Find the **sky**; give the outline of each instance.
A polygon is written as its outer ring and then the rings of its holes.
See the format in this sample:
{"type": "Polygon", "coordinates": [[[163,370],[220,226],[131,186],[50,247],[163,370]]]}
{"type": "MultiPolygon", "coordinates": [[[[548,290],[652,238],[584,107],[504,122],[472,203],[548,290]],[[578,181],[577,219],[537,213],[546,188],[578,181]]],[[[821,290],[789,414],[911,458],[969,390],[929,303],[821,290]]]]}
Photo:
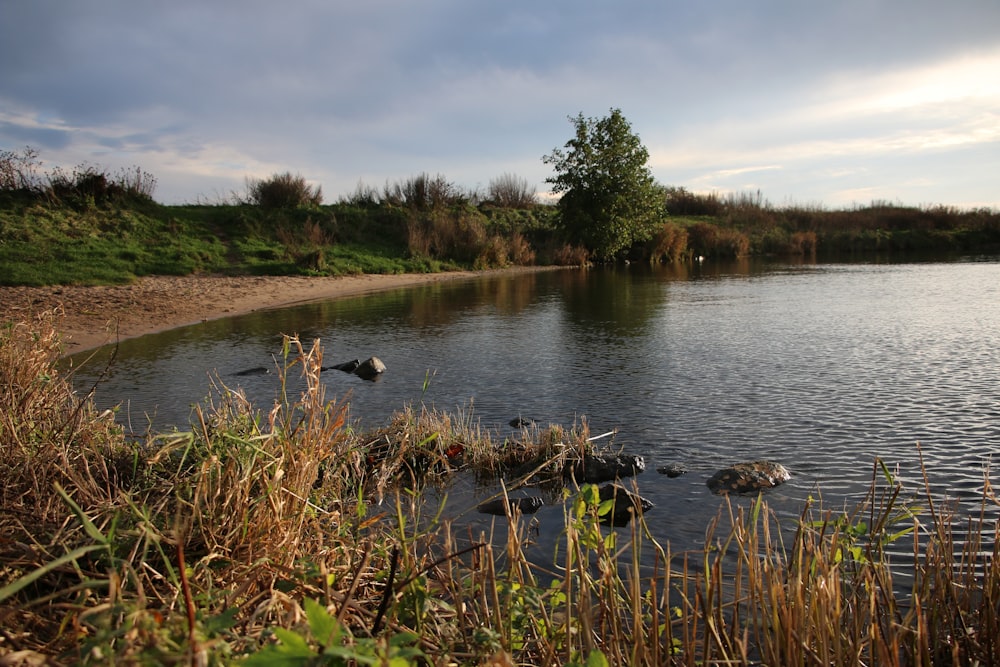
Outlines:
{"type": "Polygon", "coordinates": [[[132,0],[0,0],[0,149],[36,148],[46,169],[89,164],[110,171],[137,166],[157,177],[156,200],[166,204],[221,203],[246,192],[247,180],[291,171],[322,187],[327,203],[349,195],[361,184],[378,189],[422,173],[441,176],[464,189],[486,191],[491,180],[509,173],[545,194],[553,170],[541,160],[572,137],[574,116],[601,118],[617,107],[650,153],[649,165],[657,182],[701,193],[757,193],[775,206],[851,207],[881,201],[908,205],[1000,208],[1000,3],[996,0],[530,0],[173,0],[161,3],[132,0]]]}

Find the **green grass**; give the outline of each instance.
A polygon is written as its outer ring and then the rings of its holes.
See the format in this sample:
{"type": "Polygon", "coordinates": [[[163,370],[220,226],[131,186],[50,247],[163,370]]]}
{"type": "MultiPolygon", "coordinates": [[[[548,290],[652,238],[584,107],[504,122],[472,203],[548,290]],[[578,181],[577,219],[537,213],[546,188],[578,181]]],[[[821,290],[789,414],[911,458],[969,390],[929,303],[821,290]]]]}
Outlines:
{"type": "MultiPolygon", "coordinates": [[[[493,225],[488,217],[473,210],[462,213],[455,219],[484,231],[450,243],[447,249],[411,249],[412,231],[435,212],[418,213],[390,207],[364,209],[345,204],[305,209],[267,209],[246,205],[206,206],[163,206],[153,203],[110,203],[82,208],[50,204],[15,193],[0,192],[0,284],[17,285],[128,283],[139,276],[208,273],[260,275],[343,275],[363,273],[429,272],[491,266],[484,258],[498,246],[490,238],[518,230],[509,219],[493,225]]],[[[517,220],[532,220],[530,214],[522,214],[517,220]]]]}

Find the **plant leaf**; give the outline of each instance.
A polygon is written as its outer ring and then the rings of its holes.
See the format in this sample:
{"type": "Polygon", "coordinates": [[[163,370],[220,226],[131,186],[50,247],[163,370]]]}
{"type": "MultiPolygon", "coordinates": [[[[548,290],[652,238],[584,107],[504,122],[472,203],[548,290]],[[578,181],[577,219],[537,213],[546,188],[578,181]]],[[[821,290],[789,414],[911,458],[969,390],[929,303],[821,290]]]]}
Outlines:
{"type": "Polygon", "coordinates": [[[336,618],[330,615],[326,608],[318,602],[310,598],[304,600],[305,611],[310,630],[315,640],[325,647],[340,643],[340,629],[336,618]]]}
{"type": "Polygon", "coordinates": [[[49,572],[67,563],[74,561],[92,551],[103,549],[104,545],[89,545],[77,549],[25,575],[0,589],[0,602],[15,594],[22,589],[49,572]]]}

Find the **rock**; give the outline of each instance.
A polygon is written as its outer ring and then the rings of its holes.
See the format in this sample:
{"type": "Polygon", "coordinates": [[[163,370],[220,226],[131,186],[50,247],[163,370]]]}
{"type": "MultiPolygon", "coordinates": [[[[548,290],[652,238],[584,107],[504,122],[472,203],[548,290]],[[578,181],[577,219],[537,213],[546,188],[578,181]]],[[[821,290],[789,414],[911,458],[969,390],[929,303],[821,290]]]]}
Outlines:
{"type": "Polygon", "coordinates": [[[507,513],[507,508],[508,502],[511,515],[517,509],[523,514],[534,514],[543,504],[542,498],[536,497],[531,497],[513,498],[505,499],[501,497],[478,505],[477,510],[481,513],[489,514],[497,516],[505,516],[507,513]]]}
{"type": "Polygon", "coordinates": [[[361,363],[354,371],[355,374],[363,379],[369,380],[373,380],[385,372],[386,368],[385,364],[378,358],[373,356],[361,363]]]}
{"type": "Polygon", "coordinates": [[[265,375],[270,373],[270,369],[266,367],[256,367],[237,372],[233,375],[243,377],[251,376],[265,375]]]}
{"type": "Polygon", "coordinates": [[[682,464],[678,463],[673,463],[657,467],[656,470],[658,473],[666,475],[671,478],[675,478],[683,474],[687,471],[686,467],[682,464]]]}
{"type": "Polygon", "coordinates": [[[524,418],[519,416],[519,417],[512,419],[509,423],[510,426],[514,428],[525,428],[534,426],[536,422],[529,418],[524,418]]]}
{"type": "Polygon", "coordinates": [[[784,466],[778,463],[767,461],[754,461],[735,464],[716,473],[705,483],[714,494],[737,493],[754,493],[766,488],[771,488],[779,485],[790,479],[790,473],[784,466]]]}
{"type": "Polygon", "coordinates": [[[610,481],[619,478],[630,477],[645,470],[645,462],[643,456],[622,454],[608,455],[591,454],[584,457],[584,459],[568,466],[567,473],[572,475],[578,482],[599,483],[610,481]]]}
{"type": "Polygon", "coordinates": [[[601,501],[614,500],[614,505],[611,511],[602,518],[602,523],[613,526],[626,526],[634,516],[641,515],[654,506],[652,502],[617,485],[609,484],[599,488],[599,494],[601,501]]]}
{"type": "Polygon", "coordinates": [[[322,367],[321,370],[338,370],[349,373],[354,373],[360,365],[360,360],[357,359],[328,367],[322,367]]]}
{"type": "Polygon", "coordinates": [[[351,373],[367,380],[373,380],[385,372],[386,368],[385,364],[378,358],[373,356],[363,362],[357,359],[331,366],[322,367],[320,371],[333,370],[339,370],[347,373],[351,373]]]}

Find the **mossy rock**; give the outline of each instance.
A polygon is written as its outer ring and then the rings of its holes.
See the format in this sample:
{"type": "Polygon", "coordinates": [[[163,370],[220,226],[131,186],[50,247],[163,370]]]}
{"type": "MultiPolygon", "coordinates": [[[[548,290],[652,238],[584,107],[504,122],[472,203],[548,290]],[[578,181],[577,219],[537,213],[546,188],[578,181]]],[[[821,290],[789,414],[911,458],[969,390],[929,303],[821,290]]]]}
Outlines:
{"type": "Polygon", "coordinates": [[[706,483],[710,490],[716,494],[737,493],[735,494],[755,493],[765,489],[775,487],[790,479],[790,473],[782,464],[762,460],[758,461],[738,463],[723,469],[714,474],[706,483]]]}

